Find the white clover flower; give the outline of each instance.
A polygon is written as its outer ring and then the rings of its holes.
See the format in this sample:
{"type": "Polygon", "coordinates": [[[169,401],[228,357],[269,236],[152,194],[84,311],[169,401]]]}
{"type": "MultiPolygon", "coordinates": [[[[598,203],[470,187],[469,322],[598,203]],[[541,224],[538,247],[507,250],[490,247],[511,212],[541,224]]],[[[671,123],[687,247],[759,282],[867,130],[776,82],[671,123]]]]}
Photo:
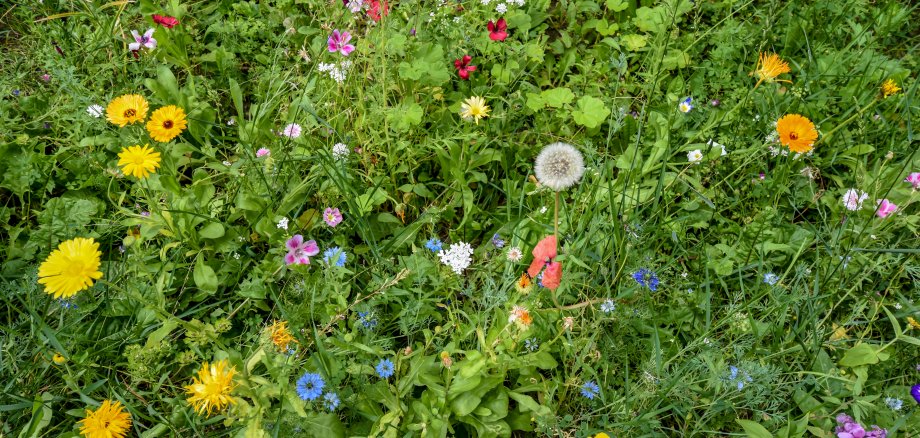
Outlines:
{"type": "Polygon", "coordinates": [[[698,149],[688,152],[687,157],[688,157],[688,161],[693,164],[698,164],[702,161],[703,157],[702,151],[698,149]]]}
{"type": "Polygon", "coordinates": [[[582,154],[572,145],[565,143],[558,142],[546,146],[536,158],[535,167],[536,178],[544,185],[555,191],[559,191],[569,188],[578,182],[584,173],[584,164],[582,154]]]}
{"type": "Polygon", "coordinates": [[[443,264],[448,266],[458,275],[462,275],[463,271],[471,264],[472,260],[473,249],[471,245],[463,242],[460,242],[455,244],[451,244],[447,250],[440,250],[437,254],[443,264]]]}
{"type": "Polygon", "coordinates": [[[507,12],[507,6],[505,3],[501,3],[496,6],[496,12],[503,14],[506,12],[507,12]]]}
{"type": "Polygon", "coordinates": [[[510,247],[507,251],[506,256],[507,260],[513,262],[517,262],[521,260],[523,256],[523,253],[520,247],[510,247]]]}
{"type": "Polygon", "coordinates": [[[845,207],[846,208],[851,211],[857,211],[861,209],[864,201],[869,198],[868,193],[852,188],[845,192],[842,198],[842,202],[845,207]]]}
{"type": "Polygon", "coordinates": [[[337,160],[344,160],[348,157],[349,151],[348,146],[342,143],[336,143],[333,147],[332,152],[333,158],[337,160]]]}
{"type": "Polygon", "coordinates": [[[98,118],[102,117],[104,114],[104,108],[98,104],[94,104],[89,106],[86,110],[89,115],[93,117],[98,118]]]}
{"type": "Polygon", "coordinates": [[[289,220],[287,217],[283,217],[278,221],[277,226],[277,228],[280,229],[288,230],[289,220]]]}

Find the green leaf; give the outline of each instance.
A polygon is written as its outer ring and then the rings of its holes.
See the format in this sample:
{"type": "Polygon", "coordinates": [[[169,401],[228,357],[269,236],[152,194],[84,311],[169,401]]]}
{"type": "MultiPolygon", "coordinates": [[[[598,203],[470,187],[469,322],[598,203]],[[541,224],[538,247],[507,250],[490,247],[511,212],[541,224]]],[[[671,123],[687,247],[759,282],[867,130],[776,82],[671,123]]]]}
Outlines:
{"type": "Polygon", "coordinates": [[[236,110],[238,118],[239,118],[241,122],[244,118],[243,107],[243,102],[241,90],[237,80],[230,78],[230,91],[233,103],[236,110]]]}
{"type": "Polygon", "coordinates": [[[576,123],[587,128],[592,129],[598,127],[610,114],[610,110],[604,104],[602,100],[591,96],[582,96],[577,103],[577,109],[571,113],[576,123]]]}
{"type": "Polygon", "coordinates": [[[40,397],[36,395],[36,397],[32,405],[32,416],[29,422],[23,428],[20,432],[19,438],[36,438],[40,436],[40,432],[52,421],[52,410],[49,404],[54,397],[49,393],[43,392],[40,397]]]}
{"type": "Polygon", "coordinates": [[[647,37],[637,34],[629,34],[621,36],[621,40],[629,51],[637,51],[647,46],[647,37]]]}
{"type": "Polygon", "coordinates": [[[211,222],[206,225],[199,230],[199,235],[204,238],[209,239],[216,239],[221,237],[225,235],[225,230],[222,224],[218,222],[211,222]]]}
{"type": "Polygon", "coordinates": [[[218,280],[214,270],[206,264],[203,256],[199,256],[196,263],[193,273],[193,278],[197,287],[203,291],[210,293],[216,293],[218,285],[218,280]]]}
{"type": "Polygon", "coordinates": [[[547,106],[555,108],[560,108],[565,104],[569,104],[574,100],[575,96],[573,92],[568,88],[561,87],[563,88],[558,88],[542,91],[540,96],[547,106]]]}
{"type": "Polygon", "coordinates": [[[624,0],[606,0],[605,4],[608,10],[615,12],[620,12],[628,8],[628,3],[624,0]]]}
{"type": "Polygon", "coordinates": [[[746,433],[748,438],[772,438],[773,436],[766,428],[756,422],[748,420],[740,419],[734,420],[744,429],[746,433]]]}
{"type": "Polygon", "coordinates": [[[388,121],[397,132],[406,131],[422,122],[423,110],[419,104],[411,102],[400,104],[400,105],[391,109],[387,115],[388,121]]]}
{"type": "Polygon", "coordinates": [[[857,367],[863,365],[875,364],[880,361],[876,349],[870,345],[865,343],[860,343],[849,349],[844,355],[839,362],[840,366],[853,367],[857,367]]]}

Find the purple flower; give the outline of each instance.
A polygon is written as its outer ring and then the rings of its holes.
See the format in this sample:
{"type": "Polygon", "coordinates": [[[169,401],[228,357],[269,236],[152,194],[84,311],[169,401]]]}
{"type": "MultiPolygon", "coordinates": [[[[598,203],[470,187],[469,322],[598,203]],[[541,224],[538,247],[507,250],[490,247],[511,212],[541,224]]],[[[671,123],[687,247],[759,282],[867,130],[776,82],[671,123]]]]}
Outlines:
{"type": "Polygon", "coordinates": [[[260,158],[271,155],[270,154],[270,150],[266,148],[260,148],[256,153],[256,157],[260,158]]]}
{"type": "Polygon", "coordinates": [[[50,74],[46,74],[48,73],[41,75],[41,79],[45,82],[50,82],[51,78],[50,74]]]}
{"type": "Polygon", "coordinates": [[[286,244],[288,251],[284,259],[287,265],[296,264],[309,264],[310,260],[309,257],[319,254],[319,249],[317,244],[314,240],[310,240],[305,243],[302,235],[297,234],[287,241],[286,244]]]}
{"type": "Polygon", "coordinates": [[[355,46],[347,43],[352,39],[350,33],[346,31],[341,32],[337,29],[335,29],[328,39],[328,48],[329,52],[339,52],[344,56],[348,56],[355,48],[355,46]]]}
{"type": "Polygon", "coordinates": [[[295,139],[301,136],[302,131],[302,127],[298,124],[292,123],[285,126],[280,135],[286,137],[295,139]]]}
{"type": "Polygon", "coordinates": [[[919,405],[920,403],[920,384],[919,384],[912,386],[910,390],[910,394],[919,405]]]}
{"type": "Polygon", "coordinates": [[[142,36],[136,30],[132,30],[131,33],[135,41],[135,42],[129,44],[129,49],[133,51],[139,51],[142,47],[151,50],[155,49],[157,46],[157,41],[153,37],[154,29],[150,27],[142,36]]]}
{"type": "Polygon", "coordinates": [[[343,218],[338,208],[326,208],[323,215],[323,218],[327,225],[334,228],[340,223],[342,222],[343,218]]]}

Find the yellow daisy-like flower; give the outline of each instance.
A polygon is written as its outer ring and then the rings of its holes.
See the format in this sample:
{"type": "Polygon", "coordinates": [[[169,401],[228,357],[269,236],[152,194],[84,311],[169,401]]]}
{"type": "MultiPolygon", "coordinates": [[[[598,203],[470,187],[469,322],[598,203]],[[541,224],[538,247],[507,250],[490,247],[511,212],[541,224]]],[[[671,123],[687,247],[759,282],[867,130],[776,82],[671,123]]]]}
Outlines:
{"type": "Polygon", "coordinates": [[[769,82],[773,82],[778,75],[785,73],[789,73],[791,70],[788,64],[784,61],[775,53],[767,54],[762,52],[759,59],[758,68],[755,72],[756,76],[759,78],[758,85],[764,81],[769,82]]]}
{"type": "Polygon", "coordinates": [[[151,138],[159,142],[168,142],[180,134],[187,126],[186,115],[183,109],[173,105],[169,105],[158,109],[153,112],[150,119],[146,125],[147,130],[151,138]]]}
{"type": "Polygon", "coordinates": [[[106,399],[96,411],[86,410],[86,418],[80,421],[81,425],[80,432],[83,436],[90,438],[124,438],[131,425],[130,414],[125,412],[119,401],[112,402],[106,399]]]}
{"type": "Polygon", "coordinates": [[[275,323],[268,327],[273,344],[281,351],[286,352],[290,344],[298,342],[292,335],[287,325],[287,321],[276,321],[275,323]]]}
{"type": "Polygon", "coordinates": [[[490,109],[486,104],[484,98],[477,96],[472,96],[464,101],[461,105],[461,109],[460,113],[461,117],[467,120],[473,119],[476,125],[481,118],[489,117],[488,116],[490,109]]]}
{"type": "Polygon", "coordinates": [[[60,365],[66,363],[67,359],[59,353],[55,353],[52,358],[52,360],[55,364],[60,365]]]}
{"type": "Polygon", "coordinates": [[[797,114],[789,114],[784,116],[777,121],[777,129],[781,144],[788,147],[791,151],[798,153],[806,153],[813,149],[813,145],[818,137],[818,133],[813,123],[807,118],[797,114]]]}
{"type": "Polygon", "coordinates": [[[899,92],[901,89],[893,79],[888,79],[882,84],[881,89],[882,94],[884,98],[886,98],[899,92]]]}
{"type": "Polygon", "coordinates": [[[608,434],[604,433],[605,432],[600,432],[593,437],[596,438],[609,438],[608,434]]]}
{"type": "Polygon", "coordinates": [[[139,95],[123,95],[112,100],[107,107],[106,112],[108,121],[121,127],[138,122],[142,122],[146,117],[149,108],[148,103],[144,97],[139,95]]]}
{"type": "Polygon", "coordinates": [[[917,320],[912,317],[907,317],[907,321],[909,326],[914,329],[920,329],[920,324],[917,320]]]}
{"type": "Polygon", "coordinates": [[[101,264],[99,246],[92,238],[76,238],[61,243],[40,266],[38,272],[38,283],[45,285],[45,292],[57,298],[68,298],[80,291],[93,285],[93,281],[101,278],[103,274],[98,270],[101,264]]]}
{"type": "Polygon", "coordinates": [[[518,280],[515,285],[516,290],[520,293],[524,294],[528,294],[532,291],[533,287],[532,279],[525,271],[518,280]]]}
{"type": "Polygon", "coordinates": [[[146,145],[142,146],[137,145],[124,148],[118,155],[120,159],[118,164],[126,175],[131,175],[141,179],[145,178],[156,170],[160,165],[160,153],[151,148],[146,145]]]}
{"type": "Polygon", "coordinates": [[[203,363],[197,377],[193,377],[193,384],[184,387],[188,396],[188,401],[194,408],[198,414],[205,414],[209,416],[216,411],[220,411],[230,404],[236,404],[231,394],[236,386],[232,380],[236,372],[235,368],[229,367],[228,360],[222,360],[209,365],[207,361],[203,363]]]}

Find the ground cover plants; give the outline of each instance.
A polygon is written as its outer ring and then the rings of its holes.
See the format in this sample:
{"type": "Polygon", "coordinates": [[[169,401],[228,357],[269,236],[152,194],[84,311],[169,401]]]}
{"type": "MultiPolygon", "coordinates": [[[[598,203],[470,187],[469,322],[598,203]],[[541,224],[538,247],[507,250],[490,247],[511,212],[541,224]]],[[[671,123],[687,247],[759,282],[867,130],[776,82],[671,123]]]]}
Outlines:
{"type": "Polygon", "coordinates": [[[679,436],[820,437],[916,436],[920,431],[919,153],[916,139],[918,6],[909,1],[563,0],[457,0],[97,1],[46,0],[4,5],[0,17],[0,251],[0,436],[481,437],[536,436],[587,437],[679,436]]]}

